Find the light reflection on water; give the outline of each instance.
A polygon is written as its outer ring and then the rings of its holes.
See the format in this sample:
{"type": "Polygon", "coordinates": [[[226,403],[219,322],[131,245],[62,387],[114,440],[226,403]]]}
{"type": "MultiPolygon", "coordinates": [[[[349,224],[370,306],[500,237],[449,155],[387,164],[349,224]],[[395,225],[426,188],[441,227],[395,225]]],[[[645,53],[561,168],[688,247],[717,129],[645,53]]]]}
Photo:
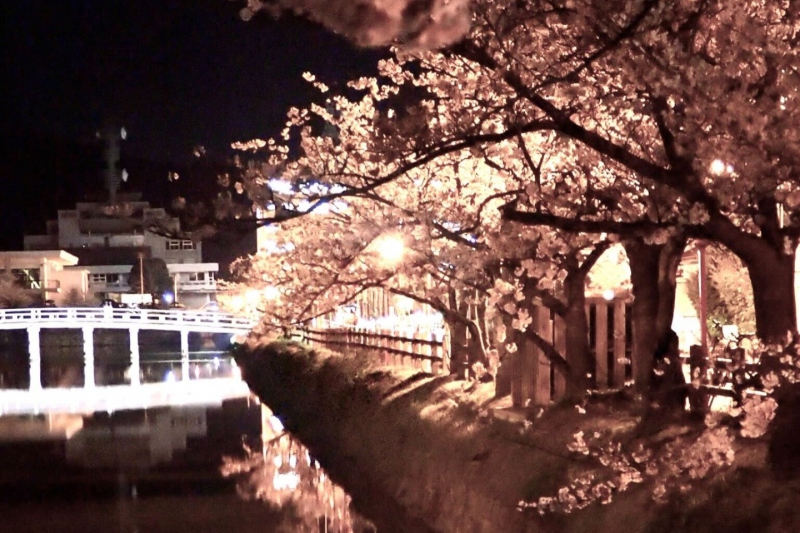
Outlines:
{"type": "Polygon", "coordinates": [[[262,406],[262,437],[260,450],[245,446],[245,456],[240,458],[227,457],[222,468],[223,475],[236,479],[239,492],[245,498],[265,501],[290,513],[297,533],[315,533],[322,531],[333,533],[359,533],[375,530],[370,524],[351,510],[349,495],[340,487],[331,481],[317,461],[313,459],[306,448],[288,433],[284,432],[282,425],[266,406],[262,406]]]}
{"type": "MultiPolygon", "coordinates": [[[[0,417],[0,513],[3,517],[2,533],[54,531],[185,532],[224,531],[271,533],[361,533],[374,530],[350,511],[350,496],[333,484],[301,444],[265,419],[257,400],[232,401],[216,407],[167,408],[95,413],[88,415],[64,414],[0,417]]],[[[82,363],[77,357],[49,367],[69,369],[58,377],[80,375],[82,363]]],[[[22,358],[4,359],[5,376],[24,375],[28,371],[15,361],[22,358]]],[[[225,373],[225,361],[202,361],[202,367],[225,373]]],[[[154,375],[163,376],[164,369],[153,360],[154,375]]],[[[53,374],[52,386],[66,385],[53,374]]],[[[98,357],[97,366],[103,372],[103,358],[98,357]]]]}

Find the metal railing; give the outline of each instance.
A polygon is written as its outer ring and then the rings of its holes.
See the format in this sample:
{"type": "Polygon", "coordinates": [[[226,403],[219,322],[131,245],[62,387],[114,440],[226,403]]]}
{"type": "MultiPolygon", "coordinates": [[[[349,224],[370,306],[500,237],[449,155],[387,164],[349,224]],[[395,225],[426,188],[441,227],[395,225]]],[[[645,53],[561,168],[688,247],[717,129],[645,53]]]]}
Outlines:
{"type": "Polygon", "coordinates": [[[247,333],[256,324],[250,319],[225,313],[183,310],[137,309],[102,307],[94,308],[82,307],[0,309],[0,330],[19,329],[34,326],[46,328],[70,328],[88,326],[111,329],[137,327],[144,329],[169,330],[178,330],[182,329],[198,331],[232,333],[247,333]]]}

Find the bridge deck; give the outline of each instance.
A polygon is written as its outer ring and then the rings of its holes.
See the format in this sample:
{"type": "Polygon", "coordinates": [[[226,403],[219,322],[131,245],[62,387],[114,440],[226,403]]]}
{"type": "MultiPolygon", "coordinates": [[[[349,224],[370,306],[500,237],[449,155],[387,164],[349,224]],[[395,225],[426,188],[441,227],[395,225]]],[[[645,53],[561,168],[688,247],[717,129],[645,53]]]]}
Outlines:
{"type": "Polygon", "coordinates": [[[143,309],[71,307],[62,308],[0,309],[0,330],[21,329],[34,326],[44,328],[70,328],[89,327],[115,329],[126,329],[135,328],[155,330],[184,330],[214,333],[247,333],[255,324],[252,320],[225,313],[182,310],[143,309]]]}

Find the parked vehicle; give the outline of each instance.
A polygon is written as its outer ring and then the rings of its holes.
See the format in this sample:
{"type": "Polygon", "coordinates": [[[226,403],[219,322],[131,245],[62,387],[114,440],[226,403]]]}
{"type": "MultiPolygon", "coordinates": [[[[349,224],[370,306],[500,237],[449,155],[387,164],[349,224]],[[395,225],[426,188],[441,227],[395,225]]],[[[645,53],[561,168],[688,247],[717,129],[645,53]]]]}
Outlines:
{"type": "Polygon", "coordinates": [[[209,301],[202,305],[200,308],[201,311],[212,312],[218,312],[220,311],[220,307],[217,301],[209,301]]]}
{"type": "Polygon", "coordinates": [[[125,308],[129,307],[125,304],[109,298],[107,298],[102,301],[100,306],[102,307],[121,308],[125,308]]]}

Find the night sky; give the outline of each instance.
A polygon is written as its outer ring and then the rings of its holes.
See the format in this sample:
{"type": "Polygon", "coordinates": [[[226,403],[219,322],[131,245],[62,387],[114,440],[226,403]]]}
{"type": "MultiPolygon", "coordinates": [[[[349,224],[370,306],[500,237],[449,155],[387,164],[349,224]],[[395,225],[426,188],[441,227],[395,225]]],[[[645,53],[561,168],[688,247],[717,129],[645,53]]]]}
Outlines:
{"type": "MultiPolygon", "coordinates": [[[[305,70],[332,84],[373,71],[377,54],[352,49],[343,39],[302,19],[286,18],[275,21],[263,15],[244,23],[237,15],[242,3],[223,0],[72,0],[65,2],[29,0],[0,3],[2,71],[0,178],[3,182],[0,207],[0,249],[20,248],[23,230],[39,232],[42,219],[94,192],[100,184],[94,165],[97,149],[93,134],[110,117],[125,126],[129,136],[123,147],[123,158],[138,158],[164,167],[188,160],[195,145],[204,145],[211,154],[224,157],[231,141],[278,135],[288,106],[308,104],[314,94],[300,76],[305,70]]],[[[131,176],[144,186],[148,182],[141,176],[131,176]]]]}

